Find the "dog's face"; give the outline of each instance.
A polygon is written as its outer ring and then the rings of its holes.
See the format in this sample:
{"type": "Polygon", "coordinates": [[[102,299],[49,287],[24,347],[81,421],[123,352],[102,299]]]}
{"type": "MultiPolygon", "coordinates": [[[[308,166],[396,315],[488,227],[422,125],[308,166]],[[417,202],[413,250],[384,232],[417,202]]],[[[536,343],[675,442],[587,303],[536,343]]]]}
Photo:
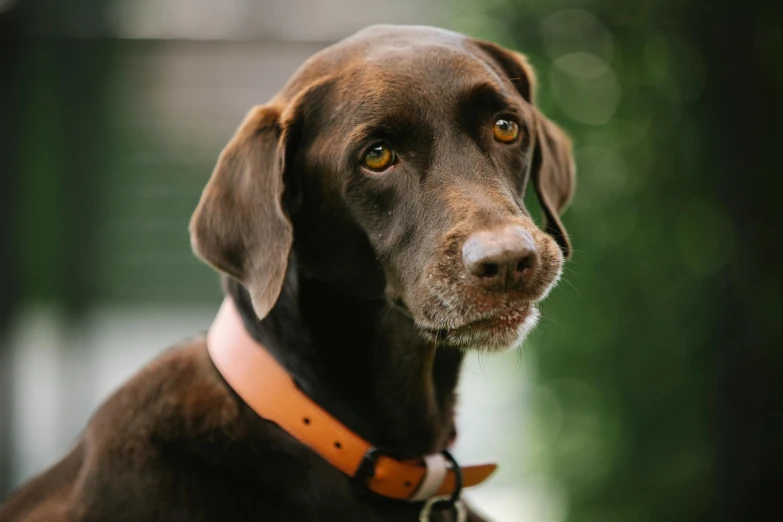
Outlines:
{"type": "Polygon", "coordinates": [[[371,27],[311,58],[270,104],[253,110],[223,153],[191,224],[194,248],[201,257],[248,287],[259,317],[265,315],[277,300],[291,250],[299,268],[309,275],[364,297],[383,292],[390,303],[405,310],[426,337],[450,346],[501,349],[518,345],[537,320],[536,306],[557,281],[569,244],[558,215],[570,198],[573,187],[573,166],[568,139],[531,105],[534,79],[523,57],[496,46],[445,31],[420,27],[371,27]],[[545,233],[535,226],[522,201],[531,177],[547,220],[545,233]]]}

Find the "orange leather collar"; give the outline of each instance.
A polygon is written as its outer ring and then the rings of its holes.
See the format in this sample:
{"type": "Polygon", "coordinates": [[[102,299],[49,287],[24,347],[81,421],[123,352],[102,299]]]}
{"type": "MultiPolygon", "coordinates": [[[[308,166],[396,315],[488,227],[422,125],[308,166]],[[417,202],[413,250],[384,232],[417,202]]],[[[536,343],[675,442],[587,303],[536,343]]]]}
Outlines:
{"type": "MultiPolygon", "coordinates": [[[[207,335],[207,343],[210,356],[218,371],[239,396],[261,417],[275,423],[298,440],[309,447],[346,475],[355,477],[364,463],[375,463],[366,482],[367,488],[385,497],[415,501],[425,500],[437,495],[453,494],[457,482],[455,473],[441,454],[427,455],[418,460],[402,461],[377,452],[372,445],[354,433],[316,404],[298,388],[291,377],[268,352],[247,333],[238,311],[230,298],[226,297],[207,335]],[[376,457],[368,461],[367,456],[376,457]]],[[[493,463],[462,467],[463,486],[467,487],[481,483],[493,473],[497,466],[493,463]]]]}

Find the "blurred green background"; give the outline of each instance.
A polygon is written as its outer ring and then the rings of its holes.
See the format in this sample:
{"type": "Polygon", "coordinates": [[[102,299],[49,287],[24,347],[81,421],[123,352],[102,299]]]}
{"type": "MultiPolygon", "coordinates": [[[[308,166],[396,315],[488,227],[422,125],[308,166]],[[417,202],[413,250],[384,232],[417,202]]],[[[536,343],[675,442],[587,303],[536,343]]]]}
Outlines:
{"type": "Polygon", "coordinates": [[[216,276],[191,256],[185,225],[219,152],[250,105],[267,100],[308,55],[372,22],[431,23],[491,40],[526,53],[538,74],[538,104],[573,137],[578,171],[577,194],[564,220],[576,247],[562,283],[545,304],[542,324],[519,354],[471,359],[464,386],[485,398],[504,397],[492,414],[510,419],[488,443],[478,425],[486,421],[465,406],[466,455],[479,448],[502,459],[499,492],[476,496],[479,507],[503,520],[618,522],[781,519],[778,493],[783,482],[781,292],[780,131],[783,102],[783,13],[779,2],[566,0],[461,0],[456,2],[308,1],[275,2],[172,0],[0,0],[0,483],[0,496],[63,452],[97,403],[141,364],[170,343],[206,328],[221,295],[216,276]],[[516,370],[501,378],[483,373],[510,365],[516,370]]]}

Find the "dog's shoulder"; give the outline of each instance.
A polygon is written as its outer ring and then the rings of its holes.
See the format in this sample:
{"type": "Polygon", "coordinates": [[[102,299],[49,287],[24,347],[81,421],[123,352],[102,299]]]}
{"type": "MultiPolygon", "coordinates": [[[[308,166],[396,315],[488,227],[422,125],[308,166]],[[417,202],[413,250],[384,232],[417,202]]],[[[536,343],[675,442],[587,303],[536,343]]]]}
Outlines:
{"type": "Polygon", "coordinates": [[[190,437],[221,429],[233,423],[239,415],[238,402],[224,383],[210,360],[204,338],[198,338],[169,349],[142,369],[118,390],[99,408],[87,428],[86,436],[92,443],[110,446],[116,449],[118,444],[153,445],[186,436],[190,437]]]}
{"type": "Polygon", "coordinates": [[[95,413],[73,450],[68,456],[15,492],[0,509],[0,520],[7,522],[19,520],[100,520],[103,515],[115,520],[120,513],[137,520],[140,510],[160,509],[160,499],[175,496],[170,486],[177,482],[182,470],[181,462],[186,462],[211,442],[229,444],[227,437],[234,436],[242,426],[238,401],[221,379],[209,358],[204,338],[189,341],[169,349],[142,369],[108,398],[95,413]]]}
{"type": "MultiPolygon", "coordinates": [[[[209,357],[204,339],[198,339],[170,349],[141,370],[101,406],[87,427],[84,437],[86,455],[79,490],[73,497],[72,512],[88,514],[90,520],[116,519],[121,514],[127,514],[129,520],[202,520],[247,519],[257,513],[268,513],[273,520],[291,519],[289,514],[310,510],[313,503],[309,474],[295,464],[305,462],[305,469],[322,468],[339,479],[339,473],[270,423],[258,417],[225,383],[209,357]],[[306,497],[305,507],[297,506],[306,497]]],[[[319,489],[348,502],[354,495],[345,480],[319,489]]]]}

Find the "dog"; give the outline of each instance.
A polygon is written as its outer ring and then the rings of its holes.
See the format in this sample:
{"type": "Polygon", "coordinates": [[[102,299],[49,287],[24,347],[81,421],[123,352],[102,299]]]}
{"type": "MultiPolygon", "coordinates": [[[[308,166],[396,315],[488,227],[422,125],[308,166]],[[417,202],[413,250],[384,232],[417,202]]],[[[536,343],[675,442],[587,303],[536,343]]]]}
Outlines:
{"type": "Polygon", "coordinates": [[[460,466],[447,451],[455,436],[455,390],[465,350],[495,352],[519,346],[538,319],[537,305],[557,283],[571,246],[560,218],[574,191],[575,169],[568,137],[534,105],[535,77],[522,54],[446,30],[420,26],[372,26],[320,52],[304,63],[272,101],[252,109],[221,154],[190,223],[191,243],[198,256],[221,273],[226,300],[209,334],[170,349],[130,380],[98,409],[69,455],[11,495],[0,510],[0,521],[216,521],[220,520],[345,521],[483,520],[459,500],[460,489],[484,480],[494,466],[460,466]],[[533,186],[544,217],[538,229],[523,202],[528,184],[533,186]]]}

